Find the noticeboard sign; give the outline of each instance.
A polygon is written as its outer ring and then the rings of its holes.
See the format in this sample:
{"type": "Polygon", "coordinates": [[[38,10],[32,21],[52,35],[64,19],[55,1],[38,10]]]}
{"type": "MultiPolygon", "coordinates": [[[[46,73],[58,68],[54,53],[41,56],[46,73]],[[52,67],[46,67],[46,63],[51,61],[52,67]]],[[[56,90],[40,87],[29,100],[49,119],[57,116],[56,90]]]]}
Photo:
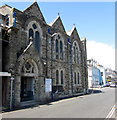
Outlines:
{"type": "Polygon", "coordinates": [[[45,92],[51,92],[52,90],[52,79],[47,79],[46,77],[45,82],[45,92]]]}

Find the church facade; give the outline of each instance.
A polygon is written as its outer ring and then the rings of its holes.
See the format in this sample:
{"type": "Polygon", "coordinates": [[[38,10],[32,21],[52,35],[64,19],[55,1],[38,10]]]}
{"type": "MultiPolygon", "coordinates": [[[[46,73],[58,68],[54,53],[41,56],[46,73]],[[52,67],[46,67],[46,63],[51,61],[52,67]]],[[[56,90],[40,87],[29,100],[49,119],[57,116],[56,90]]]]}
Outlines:
{"type": "Polygon", "coordinates": [[[2,70],[1,74],[2,78],[2,103],[4,107],[14,108],[27,105],[44,103],[53,99],[58,99],[71,96],[76,95],[83,93],[85,94],[88,89],[87,60],[86,41],[86,37],[82,41],[78,34],[76,27],[74,25],[71,31],[66,32],[61,19],[59,15],[57,17],[51,24],[47,24],[39,7],[36,1],[33,4],[23,11],[18,10],[7,5],[0,7],[0,12],[1,16],[0,20],[0,31],[2,35],[1,37],[2,47],[2,70]]]}

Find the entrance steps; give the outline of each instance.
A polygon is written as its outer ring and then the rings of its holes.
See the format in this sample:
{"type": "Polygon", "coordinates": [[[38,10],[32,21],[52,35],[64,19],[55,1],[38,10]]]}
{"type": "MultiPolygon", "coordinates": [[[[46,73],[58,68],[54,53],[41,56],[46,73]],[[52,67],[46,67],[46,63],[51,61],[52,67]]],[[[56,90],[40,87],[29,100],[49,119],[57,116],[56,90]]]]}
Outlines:
{"type": "Polygon", "coordinates": [[[21,102],[20,106],[23,106],[21,107],[26,106],[30,106],[37,105],[37,103],[33,100],[29,100],[31,101],[27,101],[21,102]]]}

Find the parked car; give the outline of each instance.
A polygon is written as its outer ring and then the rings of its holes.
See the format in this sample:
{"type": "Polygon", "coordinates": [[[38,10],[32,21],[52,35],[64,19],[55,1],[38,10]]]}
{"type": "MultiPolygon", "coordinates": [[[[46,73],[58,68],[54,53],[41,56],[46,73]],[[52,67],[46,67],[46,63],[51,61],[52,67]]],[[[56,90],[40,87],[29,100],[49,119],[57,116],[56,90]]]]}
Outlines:
{"type": "Polygon", "coordinates": [[[106,87],[109,87],[110,85],[110,83],[108,81],[106,84],[106,87]]]}
{"type": "Polygon", "coordinates": [[[116,87],[116,84],[115,83],[111,83],[110,86],[111,87],[116,87]]]}

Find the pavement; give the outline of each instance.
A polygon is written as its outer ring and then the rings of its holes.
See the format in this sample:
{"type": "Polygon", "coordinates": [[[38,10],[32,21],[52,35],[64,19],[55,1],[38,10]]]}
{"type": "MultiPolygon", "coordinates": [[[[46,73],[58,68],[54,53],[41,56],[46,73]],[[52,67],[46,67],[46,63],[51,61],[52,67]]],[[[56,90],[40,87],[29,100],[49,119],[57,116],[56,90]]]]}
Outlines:
{"type": "Polygon", "coordinates": [[[91,94],[81,96],[77,96],[72,98],[60,100],[59,101],[51,102],[47,104],[43,105],[40,105],[36,107],[32,107],[30,108],[24,109],[8,112],[3,113],[2,116],[4,118],[105,118],[109,116],[110,118],[115,118],[115,112],[112,113],[111,111],[113,111],[112,109],[115,104],[115,88],[101,88],[93,90],[93,93],[91,94]],[[113,114],[110,117],[109,115],[109,114],[113,114]]]}

